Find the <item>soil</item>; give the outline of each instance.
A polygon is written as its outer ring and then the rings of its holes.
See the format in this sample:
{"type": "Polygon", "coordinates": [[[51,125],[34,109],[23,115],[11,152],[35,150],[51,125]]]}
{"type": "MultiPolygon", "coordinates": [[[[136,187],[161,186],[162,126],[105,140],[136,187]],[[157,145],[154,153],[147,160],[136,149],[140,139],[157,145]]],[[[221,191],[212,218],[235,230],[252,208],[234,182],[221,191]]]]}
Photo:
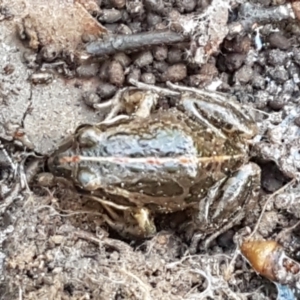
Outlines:
{"type": "MultiPolygon", "coordinates": [[[[298,221],[300,217],[298,174],[300,166],[299,147],[300,127],[299,116],[300,22],[292,15],[279,16],[275,10],[268,19],[263,12],[277,7],[270,1],[239,1],[153,0],[53,1],[13,0],[0,0],[0,136],[2,144],[0,150],[0,299],[8,299],[227,299],[277,299],[277,289],[273,282],[259,275],[238,251],[241,240],[250,235],[255,227],[255,238],[259,240],[276,240],[290,257],[298,261],[300,245],[298,221]],[[70,183],[63,181],[52,184],[53,178],[46,173],[45,160],[80,124],[96,124],[102,120],[108,111],[93,109],[94,105],[112,97],[118,89],[128,86],[130,78],[154,85],[164,86],[169,81],[191,87],[222,91],[235,96],[240,103],[251,107],[260,131],[252,142],[251,157],[262,169],[260,196],[255,208],[242,222],[217,238],[207,250],[198,249],[196,255],[189,252],[191,240],[177,232],[176,227],[185,216],[178,214],[159,218],[156,222],[160,231],[151,239],[125,239],[106,225],[100,203],[82,198],[70,183]],[[167,33],[165,43],[146,47],[142,45],[115,53],[108,42],[105,50],[108,54],[100,57],[95,54],[100,37],[116,34],[140,34],[139,43],[143,44],[144,33],[170,29],[183,37],[181,42],[172,43],[167,33]],[[253,8],[246,5],[254,5],[259,9],[254,18],[253,8]],[[190,13],[196,13],[201,17],[191,18],[190,13]]],[[[170,99],[161,99],[156,107],[166,109],[174,105],[170,99]]],[[[276,1],[285,9],[290,11],[285,1],[276,1]]],[[[298,11],[297,2],[293,7],[296,16],[298,11]]]]}

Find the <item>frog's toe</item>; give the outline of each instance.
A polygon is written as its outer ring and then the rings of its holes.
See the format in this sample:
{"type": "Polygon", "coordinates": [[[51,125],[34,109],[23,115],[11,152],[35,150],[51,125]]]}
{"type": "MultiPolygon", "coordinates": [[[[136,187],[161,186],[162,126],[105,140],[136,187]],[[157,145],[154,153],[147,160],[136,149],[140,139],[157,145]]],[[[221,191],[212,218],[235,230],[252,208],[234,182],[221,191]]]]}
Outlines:
{"type": "Polygon", "coordinates": [[[136,220],[139,226],[139,227],[142,231],[144,236],[146,237],[150,237],[154,235],[157,232],[156,227],[152,218],[149,210],[145,208],[140,208],[142,209],[138,209],[136,213],[134,213],[134,217],[136,220]]]}
{"type": "Polygon", "coordinates": [[[109,113],[106,117],[104,121],[102,123],[106,122],[112,119],[118,115],[123,109],[124,111],[124,104],[122,99],[124,94],[128,89],[129,88],[123,88],[116,92],[116,94],[110,99],[102,103],[98,103],[93,105],[94,109],[99,110],[101,110],[111,108],[110,112],[109,113]]]}

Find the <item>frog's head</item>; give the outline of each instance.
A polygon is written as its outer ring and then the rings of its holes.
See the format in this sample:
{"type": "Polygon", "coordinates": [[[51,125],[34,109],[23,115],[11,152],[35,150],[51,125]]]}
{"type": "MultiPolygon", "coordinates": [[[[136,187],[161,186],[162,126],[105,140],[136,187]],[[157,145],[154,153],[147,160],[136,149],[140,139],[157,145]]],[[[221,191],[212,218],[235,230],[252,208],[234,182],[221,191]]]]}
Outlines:
{"type": "Polygon", "coordinates": [[[75,130],[75,134],[67,138],[60,146],[49,158],[47,162],[47,166],[52,174],[58,177],[63,177],[71,180],[77,185],[85,189],[92,190],[97,188],[95,181],[98,177],[91,169],[88,165],[93,163],[93,157],[91,157],[95,150],[94,148],[99,144],[99,135],[102,131],[94,126],[86,125],[82,125],[75,130]]]}

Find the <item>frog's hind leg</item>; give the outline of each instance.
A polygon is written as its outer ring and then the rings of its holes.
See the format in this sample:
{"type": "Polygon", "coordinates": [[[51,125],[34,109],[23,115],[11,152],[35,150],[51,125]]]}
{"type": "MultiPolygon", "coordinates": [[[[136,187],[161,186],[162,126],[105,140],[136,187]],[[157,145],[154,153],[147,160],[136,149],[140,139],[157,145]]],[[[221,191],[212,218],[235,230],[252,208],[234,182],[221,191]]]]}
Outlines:
{"type": "MultiPolygon", "coordinates": [[[[218,236],[234,226],[240,223],[247,213],[252,211],[257,202],[258,196],[258,192],[260,185],[260,178],[261,170],[255,163],[248,163],[235,172],[232,176],[225,180],[224,179],[216,183],[215,187],[213,187],[206,197],[199,202],[199,210],[198,221],[201,227],[201,233],[206,230],[213,233],[205,239],[201,245],[205,248],[209,247],[212,241],[216,239],[218,236]],[[218,226],[214,230],[213,226],[218,226]]],[[[196,234],[192,241],[192,249],[196,249],[201,235],[196,234]]]]}

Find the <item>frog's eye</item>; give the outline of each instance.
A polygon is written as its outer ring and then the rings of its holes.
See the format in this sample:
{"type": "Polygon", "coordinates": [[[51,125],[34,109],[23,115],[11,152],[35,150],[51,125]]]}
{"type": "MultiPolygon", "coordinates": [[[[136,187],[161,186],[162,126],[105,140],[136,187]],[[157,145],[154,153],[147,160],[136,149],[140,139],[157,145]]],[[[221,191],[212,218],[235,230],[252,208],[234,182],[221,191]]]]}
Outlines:
{"type": "Polygon", "coordinates": [[[235,131],[235,130],[232,124],[227,123],[226,125],[225,123],[223,127],[222,127],[224,131],[229,132],[227,133],[231,133],[235,131]]]}
{"type": "Polygon", "coordinates": [[[78,184],[83,188],[83,189],[91,191],[95,190],[99,188],[99,177],[95,173],[88,169],[82,169],[78,172],[77,177],[78,184]]]}
{"type": "Polygon", "coordinates": [[[80,129],[77,134],[77,140],[80,146],[83,147],[92,147],[98,144],[101,131],[98,129],[94,127],[84,127],[80,129]]]}

